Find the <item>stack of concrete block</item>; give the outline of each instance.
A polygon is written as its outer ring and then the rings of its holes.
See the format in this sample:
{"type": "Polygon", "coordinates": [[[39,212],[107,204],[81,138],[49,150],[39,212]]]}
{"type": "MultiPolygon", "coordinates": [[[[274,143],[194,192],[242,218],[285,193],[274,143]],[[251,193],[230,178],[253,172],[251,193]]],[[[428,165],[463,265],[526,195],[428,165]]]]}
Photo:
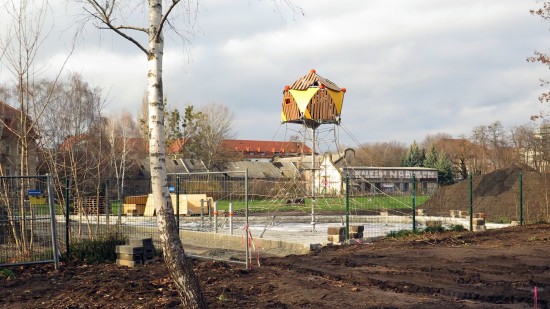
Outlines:
{"type": "Polygon", "coordinates": [[[117,265],[122,265],[132,267],[139,265],[148,264],[153,262],[155,254],[155,249],[151,238],[134,238],[128,240],[127,245],[120,245],[116,247],[117,260],[116,261],[117,265]]]}
{"type": "Polygon", "coordinates": [[[327,239],[329,243],[334,243],[332,244],[340,243],[344,241],[345,241],[345,227],[343,226],[329,226],[327,229],[328,237],[327,239]]]}
{"type": "Polygon", "coordinates": [[[472,231],[486,231],[485,218],[472,218],[472,231]]]}
{"type": "Polygon", "coordinates": [[[484,213],[476,213],[474,217],[477,218],[481,218],[485,219],[486,218],[486,214],[484,213]]]}
{"type": "Polygon", "coordinates": [[[362,239],[364,235],[364,226],[362,225],[351,225],[349,228],[349,238],[352,239],[362,239]]]}
{"type": "MultiPolygon", "coordinates": [[[[335,244],[344,242],[346,239],[346,230],[345,226],[338,226],[336,227],[328,227],[327,230],[328,235],[327,239],[329,243],[335,244]]],[[[351,225],[349,228],[349,236],[350,240],[353,239],[359,239],[363,238],[364,232],[364,225],[351,225]]]]}
{"type": "Polygon", "coordinates": [[[458,210],[450,210],[450,215],[452,218],[456,218],[460,217],[460,211],[458,210]]]}
{"type": "Polygon", "coordinates": [[[421,216],[425,216],[426,214],[426,213],[425,209],[416,209],[416,215],[421,216]]]}

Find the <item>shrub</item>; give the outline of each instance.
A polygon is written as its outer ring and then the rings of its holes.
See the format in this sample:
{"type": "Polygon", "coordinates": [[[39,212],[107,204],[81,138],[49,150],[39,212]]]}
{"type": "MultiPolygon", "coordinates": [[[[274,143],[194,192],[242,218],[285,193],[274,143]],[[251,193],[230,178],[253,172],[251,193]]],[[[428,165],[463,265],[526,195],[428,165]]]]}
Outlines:
{"type": "Polygon", "coordinates": [[[448,229],[440,225],[426,227],[424,230],[416,230],[416,232],[410,230],[406,230],[392,231],[386,235],[386,237],[393,238],[400,238],[407,237],[411,235],[420,235],[430,233],[430,234],[441,233],[447,231],[454,231],[458,232],[466,230],[462,225],[459,224],[455,225],[451,225],[448,229]]]}
{"type": "Polygon", "coordinates": [[[102,263],[106,261],[116,261],[116,245],[125,245],[127,238],[118,233],[111,233],[94,240],[81,240],[76,242],[72,242],[70,246],[70,255],[67,259],[74,261],[95,264],[102,263]]]}
{"type": "Polygon", "coordinates": [[[454,231],[459,232],[464,231],[466,230],[463,225],[459,224],[455,224],[457,225],[451,225],[449,228],[450,231],[454,231]]]}
{"type": "Polygon", "coordinates": [[[440,233],[445,231],[446,229],[441,225],[437,225],[433,226],[429,226],[424,229],[424,233],[440,233]]]}
{"type": "Polygon", "coordinates": [[[386,236],[386,237],[393,238],[401,238],[406,237],[417,233],[411,230],[400,230],[398,231],[390,231],[386,236]]]}

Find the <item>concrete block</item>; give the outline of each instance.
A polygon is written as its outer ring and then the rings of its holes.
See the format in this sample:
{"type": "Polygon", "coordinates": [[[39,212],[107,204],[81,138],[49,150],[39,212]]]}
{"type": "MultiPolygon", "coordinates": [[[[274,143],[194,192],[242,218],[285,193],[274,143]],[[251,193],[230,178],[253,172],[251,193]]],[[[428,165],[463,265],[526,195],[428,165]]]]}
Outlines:
{"type": "Polygon", "coordinates": [[[380,216],[389,216],[389,212],[387,211],[381,211],[380,214],[380,216]]]}
{"type": "Polygon", "coordinates": [[[468,218],[469,216],[469,212],[467,211],[459,211],[459,217],[462,218],[468,218]]]}
{"type": "Polygon", "coordinates": [[[339,243],[345,241],[345,235],[328,235],[327,239],[329,243],[330,242],[335,243],[339,243]]]}
{"type": "Polygon", "coordinates": [[[485,225],[485,219],[483,218],[472,218],[472,223],[474,226],[478,226],[485,225]]]}
{"type": "Polygon", "coordinates": [[[128,245],[132,246],[145,247],[149,246],[153,246],[153,242],[152,238],[130,238],[128,241],[128,245]]]}
{"type": "Polygon", "coordinates": [[[329,226],[327,229],[327,234],[332,235],[345,235],[345,227],[341,226],[329,226]]]}
{"type": "Polygon", "coordinates": [[[364,225],[350,225],[349,230],[350,233],[363,233],[364,231],[364,225]]]}
{"type": "Polygon", "coordinates": [[[452,218],[456,218],[460,217],[460,211],[458,210],[450,210],[450,215],[452,218]]]}
{"type": "Polygon", "coordinates": [[[416,215],[421,216],[427,215],[426,214],[426,213],[425,209],[416,209],[416,215]]]}
{"type": "Polygon", "coordinates": [[[140,255],[144,253],[143,247],[139,247],[127,245],[120,245],[116,246],[116,253],[130,254],[135,255],[140,255]]]}
{"type": "Polygon", "coordinates": [[[144,264],[142,260],[136,261],[125,260],[121,259],[117,259],[116,262],[117,265],[132,267],[133,267],[144,264]]]}
{"type": "Polygon", "coordinates": [[[511,226],[520,226],[520,221],[511,221],[511,226]]]}
{"type": "Polygon", "coordinates": [[[145,252],[143,255],[143,260],[147,260],[154,259],[155,255],[155,253],[153,252],[145,252]]]}
{"type": "Polygon", "coordinates": [[[134,261],[139,261],[143,260],[143,256],[142,254],[132,255],[134,254],[117,253],[117,259],[123,260],[134,261]]]}
{"type": "Polygon", "coordinates": [[[349,238],[352,239],[359,239],[363,238],[363,234],[362,232],[360,233],[351,233],[350,231],[349,238]]]}
{"type": "Polygon", "coordinates": [[[484,231],[486,230],[486,226],[484,225],[473,225],[472,228],[473,231],[484,231]]]}
{"type": "Polygon", "coordinates": [[[481,218],[485,219],[486,218],[486,214],[484,213],[476,213],[475,216],[475,218],[481,218]]]}

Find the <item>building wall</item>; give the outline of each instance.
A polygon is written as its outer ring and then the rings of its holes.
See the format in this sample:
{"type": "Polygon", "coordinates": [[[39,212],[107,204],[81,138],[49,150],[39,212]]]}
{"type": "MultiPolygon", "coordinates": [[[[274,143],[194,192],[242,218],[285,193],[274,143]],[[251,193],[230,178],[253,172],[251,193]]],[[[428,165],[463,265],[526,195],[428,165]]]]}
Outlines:
{"type": "Polygon", "coordinates": [[[350,185],[354,193],[378,193],[382,192],[390,194],[404,193],[408,193],[412,191],[412,179],[414,174],[419,194],[427,194],[435,191],[438,187],[438,172],[436,169],[408,167],[346,167],[343,172],[344,175],[349,175],[350,181],[350,185]]]}

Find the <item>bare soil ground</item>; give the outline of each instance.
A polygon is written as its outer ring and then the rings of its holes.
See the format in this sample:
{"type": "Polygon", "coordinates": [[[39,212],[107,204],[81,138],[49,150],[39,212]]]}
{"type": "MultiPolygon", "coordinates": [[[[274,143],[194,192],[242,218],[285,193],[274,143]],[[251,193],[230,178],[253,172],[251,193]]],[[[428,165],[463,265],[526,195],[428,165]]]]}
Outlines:
{"type": "MultiPolygon", "coordinates": [[[[281,258],[267,257],[260,259],[261,267],[255,260],[251,271],[245,271],[243,265],[211,261],[194,260],[194,267],[211,308],[549,308],[550,301],[550,225],[533,225],[480,232],[448,232],[405,239],[385,239],[371,243],[326,247],[307,255],[294,255],[281,258]]],[[[15,278],[0,277],[0,308],[172,308],[180,305],[176,292],[162,260],[154,263],[134,268],[123,267],[110,263],[95,265],[62,264],[58,270],[54,270],[52,264],[12,268],[15,278]]]]}

